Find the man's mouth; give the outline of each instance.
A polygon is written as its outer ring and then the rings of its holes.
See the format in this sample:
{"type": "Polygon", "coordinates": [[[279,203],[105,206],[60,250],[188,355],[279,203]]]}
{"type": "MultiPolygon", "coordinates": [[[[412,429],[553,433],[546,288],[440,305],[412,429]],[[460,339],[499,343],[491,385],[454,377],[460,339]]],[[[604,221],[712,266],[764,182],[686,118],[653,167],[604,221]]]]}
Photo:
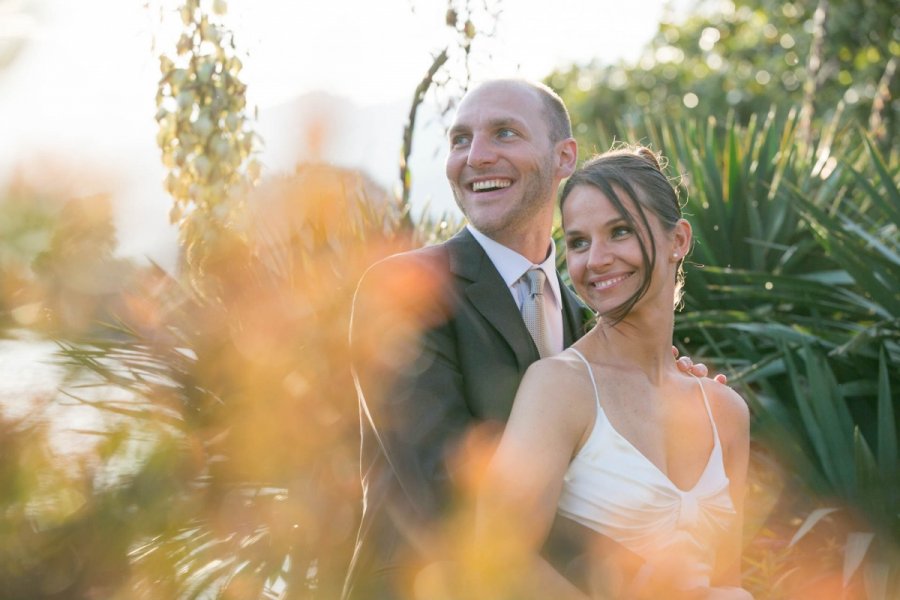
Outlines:
{"type": "Polygon", "coordinates": [[[591,285],[594,289],[604,289],[623,281],[632,275],[632,273],[627,274],[600,281],[592,282],[591,285]]]}
{"type": "Polygon", "coordinates": [[[471,188],[473,192],[479,192],[494,191],[500,189],[506,188],[512,185],[512,181],[508,179],[492,179],[488,180],[476,181],[471,184],[471,188]]]}

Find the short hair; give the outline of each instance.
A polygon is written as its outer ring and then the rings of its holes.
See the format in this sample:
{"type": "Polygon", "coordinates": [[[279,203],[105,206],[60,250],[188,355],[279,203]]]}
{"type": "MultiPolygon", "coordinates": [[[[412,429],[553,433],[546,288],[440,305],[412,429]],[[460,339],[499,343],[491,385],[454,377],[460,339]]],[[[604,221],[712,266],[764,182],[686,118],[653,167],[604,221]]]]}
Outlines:
{"type": "MultiPolygon", "coordinates": [[[[644,266],[644,277],[637,291],[622,304],[605,315],[614,323],[621,321],[648,290],[657,255],[656,246],[646,214],[647,210],[656,215],[665,230],[670,232],[683,215],[677,192],[664,173],[661,166],[662,156],[643,146],[629,146],[625,145],[593,157],[587,161],[566,181],[560,196],[560,210],[571,192],[577,187],[586,185],[593,187],[603,193],[627,222],[635,224],[616,188],[622,191],[627,199],[631,201],[649,239],[649,251],[644,240],[638,235],[644,266]]],[[[684,285],[683,256],[678,265],[674,302],[678,304],[681,299],[684,285]]]]}
{"type": "Polygon", "coordinates": [[[526,82],[538,93],[542,101],[546,115],[548,119],[551,141],[555,143],[572,137],[572,129],[570,117],[566,107],[562,99],[555,91],[545,84],[538,82],[526,82]]]}

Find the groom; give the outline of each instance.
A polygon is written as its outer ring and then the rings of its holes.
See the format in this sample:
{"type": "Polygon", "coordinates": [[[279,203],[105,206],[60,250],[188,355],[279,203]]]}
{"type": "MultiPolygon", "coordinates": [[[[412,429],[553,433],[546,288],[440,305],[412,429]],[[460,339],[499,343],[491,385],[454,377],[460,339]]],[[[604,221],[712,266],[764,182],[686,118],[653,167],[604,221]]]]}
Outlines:
{"type": "MultiPolygon", "coordinates": [[[[469,226],[445,243],[390,257],[372,267],[361,280],[355,299],[351,327],[355,379],[359,398],[362,436],[361,463],[364,497],[363,516],[343,595],[344,599],[409,599],[416,574],[426,559],[427,537],[449,506],[455,472],[448,460],[461,438],[476,424],[489,420],[506,422],[519,382],[528,366],[543,355],[558,353],[582,336],[588,311],[559,279],[551,235],[558,184],[575,169],[577,149],[566,108],[557,94],[542,84],[516,80],[497,80],[484,83],[464,96],[450,131],[446,176],[469,226]],[[389,322],[388,311],[404,312],[424,328],[407,360],[366,354],[364,347],[374,324],[389,322]],[[520,312],[532,295],[526,273],[535,268],[543,272],[541,285],[544,349],[540,352],[520,312]],[[419,302],[424,289],[434,292],[427,302],[419,302]],[[389,306],[385,300],[386,289],[395,290],[389,306]]],[[[561,572],[571,571],[578,546],[579,526],[558,517],[544,551],[561,572]]],[[[386,334],[400,335],[383,324],[386,334]]]]}

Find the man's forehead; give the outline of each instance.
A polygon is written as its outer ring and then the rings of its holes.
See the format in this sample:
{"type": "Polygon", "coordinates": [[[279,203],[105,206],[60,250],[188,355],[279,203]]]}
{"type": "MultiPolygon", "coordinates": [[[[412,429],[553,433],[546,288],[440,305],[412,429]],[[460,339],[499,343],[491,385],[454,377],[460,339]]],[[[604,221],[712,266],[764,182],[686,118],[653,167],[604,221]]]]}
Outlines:
{"type": "Polygon", "coordinates": [[[521,121],[542,118],[542,103],[536,91],[523,83],[506,81],[485,83],[466,94],[458,107],[455,120],[456,125],[463,124],[474,118],[483,119],[490,122],[509,121],[521,121]]]}

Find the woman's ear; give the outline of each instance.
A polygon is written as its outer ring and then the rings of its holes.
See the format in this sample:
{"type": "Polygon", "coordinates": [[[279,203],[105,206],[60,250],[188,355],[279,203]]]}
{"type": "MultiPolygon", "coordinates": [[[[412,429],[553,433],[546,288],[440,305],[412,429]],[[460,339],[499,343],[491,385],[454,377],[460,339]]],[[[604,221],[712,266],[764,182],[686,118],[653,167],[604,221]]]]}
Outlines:
{"type": "Polygon", "coordinates": [[[674,228],[673,235],[672,257],[675,262],[683,259],[690,251],[692,238],[692,229],[690,223],[684,219],[679,219],[674,228]]]}

